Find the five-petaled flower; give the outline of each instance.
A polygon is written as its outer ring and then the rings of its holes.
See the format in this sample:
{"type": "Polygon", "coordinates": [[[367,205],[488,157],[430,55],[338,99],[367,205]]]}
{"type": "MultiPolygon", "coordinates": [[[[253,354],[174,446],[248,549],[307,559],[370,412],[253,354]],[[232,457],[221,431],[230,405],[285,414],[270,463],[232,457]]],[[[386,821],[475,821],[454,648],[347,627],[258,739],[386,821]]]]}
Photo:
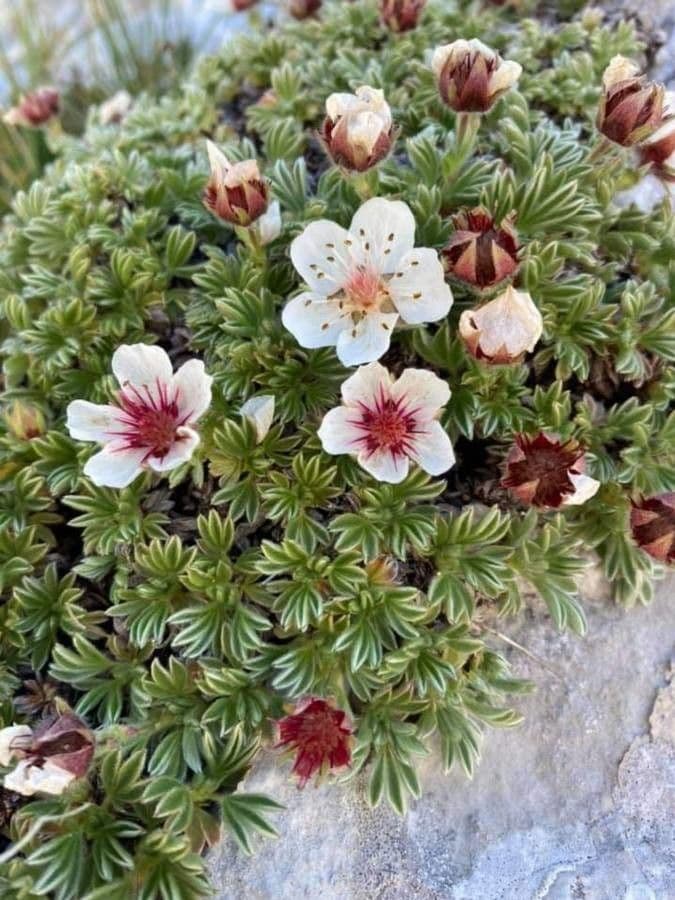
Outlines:
{"type": "Polygon", "coordinates": [[[443,102],[457,112],[486,113],[502,95],[516,84],[523,69],[516,61],[503,60],[500,55],[477,39],[465,40],[461,39],[449,44],[440,46],[434,51],[431,64],[443,102]]]}
{"type": "Polygon", "coordinates": [[[250,159],[235,163],[231,163],[220,149],[210,140],[206,142],[210,168],[210,176],[204,191],[203,200],[205,205],[215,216],[236,226],[248,227],[267,212],[270,199],[269,185],[261,174],[256,160],[250,159]]]}
{"type": "Polygon", "coordinates": [[[86,774],[94,752],[94,736],[83,721],[71,712],[40,724],[34,731],[28,726],[16,725],[0,730],[0,765],[6,766],[15,760],[19,760],[14,769],[4,777],[5,789],[27,796],[39,793],[54,795],[61,794],[72,781],[86,774]]]}
{"type": "Polygon", "coordinates": [[[379,362],[360,367],[341,387],[343,405],[329,411],[325,416],[318,432],[324,450],[333,455],[353,454],[361,466],[380,482],[400,483],[407,475],[411,461],[430,474],[439,475],[453,466],[455,459],[450,439],[438,420],[439,414],[450,398],[450,390],[447,384],[430,371],[407,368],[396,381],[379,362]]]}
{"type": "Polygon", "coordinates": [[[405,32],[415,28],[426,4],[426,0],[379,0],[379,14],[381,22],[394,32],[405,32]]]}
{"type": "Polygon", "coordinates": [[[506,219],[497,225],[491,215],[481,206],[471,210],[458,213],[453,219],[455,230],[442,253],[446,269],[453,276],[478,289],[491,288],[514,274],[518,268],[518,238],[510,220],[506,219]]]}
{"type": "Polygon", "coordinates": [[[675,492],[667,492],[652,497],[643,499],[632,504],[630,516],[630,522],[633,538],[638,546],[658,561],[669,564],[675,563],[675,492]]]}
{"type": "Polygon", "coordinates": [[[18,104],[5,113],[3,121],[9,125],[29,127],[37,127],[47,122],[58,113],[60,105],[60,97],[58,91],[50,87],[42,87],[24,95],[18,104]]]}
{"type": "Polygon", "coordinates": [[[347,170],[362,172],[374,166],[388,154],[393,144],[394,132],[391,111],[381,90],[365,85],[356,89],[355,94],[341,93],[330,94],[326,102],[326,116],[320,132],[321,140],[332,160],[339,166],[347,170]]]}
{"type": "Polygon", "coordinates": [[[317,698],[311,698],[298,704],[293,713],[278,721],[278,736],[277,747],[286,747],[294,751],[296,756],[292,772],[299,776],[299,786],[303,787],[314,774],[350,765],[351,757],[351,741],[352,729],[349,724],[345,712],[337,708],[330,702],[317,698]]]}
{"type": "Polygon", "coordinates": [[[362,205],[353,218],[348,231],[331,221],[321,220],[310,223],[291,245],[291,258],[295,267],[310,288],[287,303],[282,316],[283,323],[303,347],[314,348],[335,345],[339,360],[346,365],[356,365],[378,359],[389,347],[392,331],[399,320],[412,325],[439,320],[447,314],[452,303],[452,294],[444,279],[444,272],[435,249],[414,248],[415,219],[404,202],[373,198],[362,205]]]}
{"type": "Polygon", "coordinates": [[[585,474],[585,458],[583,448],[574,440],[561,441],[557,436],[540,433],[534,436],[522,434],[516,436],[514,445],[508,455],[506,462],[506,473],[501,483],[503,487],[509,488],[520,501],[526,504],[542,507],[556,508],[562,505],[580,505],[594,496],[600,485],[598,481],[585,474]]]}
{"type": "Polygon", "coordinates": [[[490,364],[509,364],[521,361],[526,352],[532,352],[542,333],[543,327],[542,316],[527,292],[519,291],[509,285],[504,292],[489,302],[475,309],[463,311],[459,323],[459,331],[464,344],[473,356],[490,364]]]}
{"type": "Polygon", "coordinates": [[[665,90],[663,86],[646,80],[645,76],[640,74],[640,68],[630,60],[622,56],[614,56],[602,77],[603,90],[598,111],[597,126],[600,132],[610,140],[624,147],[632,146],[648,139],[662,122],[664,106],[665,90]]]}
{"type": "Polygon", "coordinates": [[[162,473],[190,459],[200,437],[193,427],[210,405],[212,378],[205,373],[203,363],[195,359],[186,361],[174,375],[170,359],[162,348],[145,344],[121,345],[112,356],[112,370],[120,385],[115,404],[99,405],[82,400],[71,401],[67,411],[67,426],[73,439],[102,443],[103,449],[88,460],[83,471],[95,484],[120,488],[127,486],[146,468],[162,473]]]}

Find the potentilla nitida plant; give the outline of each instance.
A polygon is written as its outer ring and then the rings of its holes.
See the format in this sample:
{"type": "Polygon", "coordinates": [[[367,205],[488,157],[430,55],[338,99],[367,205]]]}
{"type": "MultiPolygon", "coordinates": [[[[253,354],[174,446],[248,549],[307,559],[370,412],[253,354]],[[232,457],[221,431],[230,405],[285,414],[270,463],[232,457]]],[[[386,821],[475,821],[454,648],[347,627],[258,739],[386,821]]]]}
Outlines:
{"type": "Polygon", "coordinates": [[[447,106],[459,113],[484,113],[491,109],[497,100],[517,83],[523,68],[515,61],[503,60],[499,54],[477,39],[465,40],[461,39],[450,44],[439,46],[434,52],[431,63],[441,98],[447,106]]]}
{"type": "Polygon", "coordinates": [[[287,749],[295,753],[295,759],[292,771],[299,778],[299,786],[303,788],[314,775],[346,767],[351,761],[352,728],[344,711],[335,707],[334,703],[318,698],[311,698],[298,704],[293,712],[277,722],[278,736],[277,747],[287,749]]]}
{"type": "Polygon", "coordinates": [[[664,109],[665,89],[662,85],[648,81],[634,62],[622,56],[616,56],[611,61],[602,78],[603,89],[597,119],[598,130],[607,138],[618,145],[625,147],[633,146],[648,139],[662,122],[664,109]]]}
{"type": "Polygon", "coordinates": [[[426,5],[426,0],[379,0],[378,9],[381,22],[392,31],[398,33],[406,32],[415,28],[426,5]]]}
{"type": "Polygon", "coordinates": [[[634,541],[641,549],[660,562],[671,565],[675,563],[675,492],[667,492],[662,494],[640,500],[632,504],[630,515],[630,525],[634,541]]]}
{"type": "Polygon", "coordinates": [[[51,87],[42,87],[23,96],[18,104],[5,113],[3,120],[8,125],[28,127],[38,127],[46,123],[58,114],[60,106],[60,96],[58,91],[51,87]]]}
{"type": "Polygon", "coordinates": [[[483,206],[460,212],[452,217],[455,230],[443,251],[443,259],[446,270],[450,275],[479,290],[490,289],[515,274],[519,267],[518,253],[520,245],[511,219],[506,218],[498,226],[489,212],[483,206]]]}
{"type": "Polygon", "coordinates": [[[144,469],[164,473],[189,460],[201,439],[194,426],[210,405],[212,377],[205,373],[203,362],[195,359],[185,362],[174,375],[168,354],[159,347],[143,344],[120,346],[112,356],[112,369],[120,387],[113,404],[101,405],[82,400],[74,400],[67,408],[67,424],[71,437],[77,440],[97,442],[104,447],[85,463],[84,474],[98,485],[120,488],[129,485],[144,469]]]}
{"type": "Polygon", "coordinates": [[[373,167],[388,155],[394,143],[394,127],[390,108],[384,97],[384,91],[365,85],[356,89],[355,94],[335,93],[329,96],[326,102],[326,116],[320,132],[320,137],[324,147],[335,164],[348,172],[363,172],[373,167]]]}
{"type": "Polygon", "coordinates": [[[452,294],[445,280],[442,266],[435,249],[414,247],[415,219],[408,206],[402,201],[373,198],[362,205],[355,214],[348,230],[329,220],[312,221],[291,244],[290,253],[293,264],[309,288],[290,301],[283,310],[282,322],[304,348],[335,346],[338,358],[344,365],[351,366],[376,360],[388,349],[393,331],[400,320],[409,325],[437,321],[446,316],[452,304],[452,294]]]}
{"type": "Polygon", "coordinates": [[[595,495],[600,485],[598,481],[585,474],[586,464],[584,449],[573,439],[562,441],[557,436],[540,433],[536,435],[518,434],[506,460],[506,472],[501,484],[510,490],[518,500],[524,504],[546,508],[583,504],[595,495]]]}
{"type": "Polygon", "coordinates": [[[407,476],[412,462],[431,475],[439,475],[452,467],[455,459],[450,439],[438,419],[451,396],[447,383],[431,372],[419,369],[406,369],[397,380],[380,364],[372,363],[361,367],[343,383],[341,389],[343,405],[327,412],[318,431],[323,448],[329,454],[351,454],[365,470],[380,482],[399,483],[407,476]]]}
{"type": "Polygon", "coordinates": [[[541,314],[528,293],[509,286],[504,292],[489,302],[475,309],[463,311],[459,323],[459,333],[468,351],[476,358],[490,364],[511,364],[521,362],[525,354],[533,351],[542,334],[543,328],[543,320],[541,314]]]}

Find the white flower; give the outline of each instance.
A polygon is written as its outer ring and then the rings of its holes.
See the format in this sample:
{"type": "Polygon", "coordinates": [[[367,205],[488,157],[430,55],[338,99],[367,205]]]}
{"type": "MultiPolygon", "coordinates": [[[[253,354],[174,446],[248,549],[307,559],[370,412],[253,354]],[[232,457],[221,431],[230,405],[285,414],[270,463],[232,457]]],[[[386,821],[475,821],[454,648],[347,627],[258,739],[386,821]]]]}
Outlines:
{"type": "Polygon", "coordinates": [[[339,118],[345,116],[354,116],[365,113],[371,114],[377,118],[381,129],[388,130],[392,127],[392,117],[390,108],[384,97],[384,92],[367,85],[364,85],[356,89],[355,94],[345,93],[334,93],[329,96],[326,102],[326,114],[334,123],[339,118]]]}
{"type": "Polygon", "coordinates": [[[251,421],[256,431],[257,442],[261,443],[269,431],[272,423],[275,409],[275,397],[272,395],[261,395],[251,398],[242,405],[240,413],[251,421]]]}
{"type": "Polygon", "coordinates": [[[407,476],[411,461],[432,475],[439,475],[453,466],[455,458],[449,437],[437,419],[442,408],[450,399],[449,386],[432,372],[418,369],[406,369],[396,381],[380,363],[372,363],[359,369],[342,384],[343,405],[329,411],[325,416],[318,432],[324,450],[331,454],[353,454],[363,468],[378,480],[397,484],[407,476]]]}
{"type": "Polygon", "coordinates": [[[476,309],[464,311],[460,317],[459,328],[460,335],[471,353],[478,358],[497,364],[504,364],[518,362],[527,351],[531,352],[540,338],[543,330],[543,322],[541,314],[527,292],[519,291],[510,286],[505,291],[491,301],[476,309]]]}
{"type": "Polygon", "coordinates": [[[0,766],[8,766],[13,758],[21,753],[30,743],[32,736],[32,730],[29,726],[23,725],[14,725],[0,729],[0,766]]]}
{"type": "Polygon", "coordinates": [[[362,205],[353,218],[348,231],[331,221],[321,220],[310,223],[291,245],[291,259],[296,269],[310,288],[290,301],[283,311],[282,322],[303,347],[314,348],[335,345],[339,359],[344,365],[356,365],[378,359],[389,347],[392,331],[399,320],[412,325],[439,320],[447,314],[452,303],[452,294],[444,279],[444,272],[435,250],[414,247],[415,220],[409,208],[404,202],[373,198],[362,205]]]}
{"type": "Polygon", "coordinates": [[[383,91],[365,85],[358,88],[354,94],[336,93],[329,96],[326,102],[327,118],[322,130],[324,144],[334,161],[348,170],[364,171],[377,163],[389,153],[393,142],[391,110],[384,98],[383,91]]]}
{"type": "Polygon", "coordinates": [[[120,123],[126,116],[129,112],[133,104],[133,99],[129,92],[125,90],[119,90],[108,99],[101,104],[99,108],[99,118],[102,124],[111,124],[120,123]]]}
{"type": "Polygon", "coordinates": [[[190,459],[200,439],[193,426],[210,405],[212,378],[205,373],[203,363],[195,359],[187,361],[174,375],[168,354],[159,347],[143,344],[120,346],[112,356],[112,369],[121,387],[114,405],[99,405],[81,400],[72,401],[67,410],[67,426],[73,439],[99,442],[104,448],[88,460],[83,471],[95,484],[120,488],[128,486],[146,467],[158,472],[165,472],[190,459]]]}
{"type": "Polygon", "coordinates": [[[38,792],[51,795],[60,795],[75,778],[75,775],[56,765],[48,759],[40,766],[29,759],[25,759],[20,761],[14,769],[4,777],[4,788],[26,796],[31,796],[38,792]]]}

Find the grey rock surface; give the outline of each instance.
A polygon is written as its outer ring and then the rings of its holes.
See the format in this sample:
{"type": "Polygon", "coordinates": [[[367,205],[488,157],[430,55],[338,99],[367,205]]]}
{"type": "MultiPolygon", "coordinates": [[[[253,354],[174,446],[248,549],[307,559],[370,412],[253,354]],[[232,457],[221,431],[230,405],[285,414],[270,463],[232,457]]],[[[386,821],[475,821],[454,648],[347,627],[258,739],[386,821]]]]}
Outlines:
{"type": "Polygon", "coordinates": [[[266,792],[287,806],[274,820],[282,836],[277,841],[259,842],[257,854],[248,859],[226,840],[211,854],[211,869],[219,900],[288,900],[307,897],[329,900],[583,900],[673,900],[675,896],[675,683],[669,679],[675,651],[675,578],[662,583],[652,606],[627,611],[613,606],[601,581],[591,577],[582,588],[590,628],[586,639],[556,632],[536,599],[519,619],[500,622],[494,627],[526,647],[533,657],[501,643],[518,675],[535,680],[539,690],[518,703],[526,722],[517,729],[487,732],[481,763],[471,783],[459,772],[443,775],[438,754],[433,752],[422,763],[423,796],[402,820],[385,808],[368,809],[363,780],[298,789],[289,776],[288,766],[271,751],[263,755],[239,790],[266,792]]]}

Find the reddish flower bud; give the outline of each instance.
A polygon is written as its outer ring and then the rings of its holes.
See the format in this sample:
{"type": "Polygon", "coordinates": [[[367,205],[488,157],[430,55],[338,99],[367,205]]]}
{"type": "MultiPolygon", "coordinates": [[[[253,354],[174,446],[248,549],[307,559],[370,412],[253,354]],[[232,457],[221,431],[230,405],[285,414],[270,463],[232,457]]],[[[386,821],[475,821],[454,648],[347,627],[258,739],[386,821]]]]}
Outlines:
{"type": "Polygon", "coordinates": [[[651,164],[654,174],[665,181],[675,183],[675,92],[667,92],[664,106],[664,112],[661,123],[651,135],[637,147],[640,165],[651,164]]]}
{"type": "Polygon", "coordinates": [[[322,5],[322,0],[289,0],[289,4],[288,8],[291,16],[298,20],[302,20],[310,17],[316,14],[322,5]]]}
{"type": "Polygon", "coordinates": [[[58,113],[60,101],[59,93],[54,88],[44,87],[24,95],[18,105],[9,110],[3,117],[5,123],[12,125],[21,125],[27,127],[36,127],[45,123],[58,113]]]}
{"type": "Polygon", "coordinates": [[[426,0],[379,0],[379,13],[381,22],[392,31],[399,33],[409,31],[416,27],[420,16],[426,4],[426,0]]]}
{"type": "Polygon", "coordinates": [[[349,765],[351,758],[351,740],[352,730],[346,723],[346,715],[344,711],[337,709],[330,703],[322,699],[313,698],[299,704],[293,713],[278,721],[279,739],[276,747],[288,747],[297,753],[292,771],[299,776],[299,786],[303,787],[314,773],[349,765]]]}
{"type": "Polygon", "coordinates": [[[207,208],[219,218],[238,226],[249,226],[267,211],[270,194],[268,184],[261,175],[256,161],[252,159],[237,163],[231,164],[224,155],[211,141],[207,141],[207,148],[211,170],[210,177],[204,192],[203,201],[207,208]]]}
{"type": "Polygon", "coordinates": [[[434,52],[431,65],[436,77],[441,98],[446,105],[458,112],[472,112],[483,113],[489,110],[504,93],[516,84],[523,69],[517,62],[502,60],[500,55],[475,38],[470,40],[459,40],[447,45],[439,46],[434,52]]]}
{"type": "Polygon", "coordinates": [[[516,436],[514,445],[509,452],[506,462],[506,473],[501,483],[503,487],[509,488],[520,501],[526,504],[542,507],[556,508],[562,505],[579,505],[591,498],[599,489],[599,482],[585,474],[585,460],[583,448],[574,440],[562,442],[555,436],[540,433],[535,436],[521,434],[516,436]]]}
{"type": "Polygon", "coordinates": [[[598,130],[610,140],[622,146],[627,147],[643,141],[651,135],[662,121],[665,91],[663,86],[646,80],[645,76],[639,74],[639,67],[623,56],[614,56],[603,75],[603,91],[598,112],[597,123],[598,130]]]}
{"type": "Polygon", "coordinates": [[[519,266],[517,255],[519,247],[517,235],[508,218],[497,227],[492,217],[482,206],[469,211],[461,212],[452,218],[456,229],[442,253],[446,270],[455,277],[480,289],[492,287],[514,274],[519,266]]]}
{"type": "Polygon", "coordinates": [[[476,358],[492,364],[509,364],[521,361],[526,352],[532,352],[542,333],[543,327],[542,316],[527,292],[517,291],[510,285],[505,291],[493,300],[477,309],[464,311],[460,317],[459,328],[460,335],[470,353],[476,358]]]}
{"type": "Polygon", "coordinates": [[[669,564],[675,563],[675,492],[668,492],[634,503],[631,510],[630,521],[633,538],[638,546],[651,556],[661,562],[669,564]]]}
{"type": "Polygon", "coordinates": [[[358,88],[354,94],[336,93],[329,96],[326,102],[326,116],[320,134],[323,144],[335,164],[351,171],[363,172],[380,162],[390,152],[394,139],[394,133],[390,109],[381,90],[364,85],[358,88]]]}

